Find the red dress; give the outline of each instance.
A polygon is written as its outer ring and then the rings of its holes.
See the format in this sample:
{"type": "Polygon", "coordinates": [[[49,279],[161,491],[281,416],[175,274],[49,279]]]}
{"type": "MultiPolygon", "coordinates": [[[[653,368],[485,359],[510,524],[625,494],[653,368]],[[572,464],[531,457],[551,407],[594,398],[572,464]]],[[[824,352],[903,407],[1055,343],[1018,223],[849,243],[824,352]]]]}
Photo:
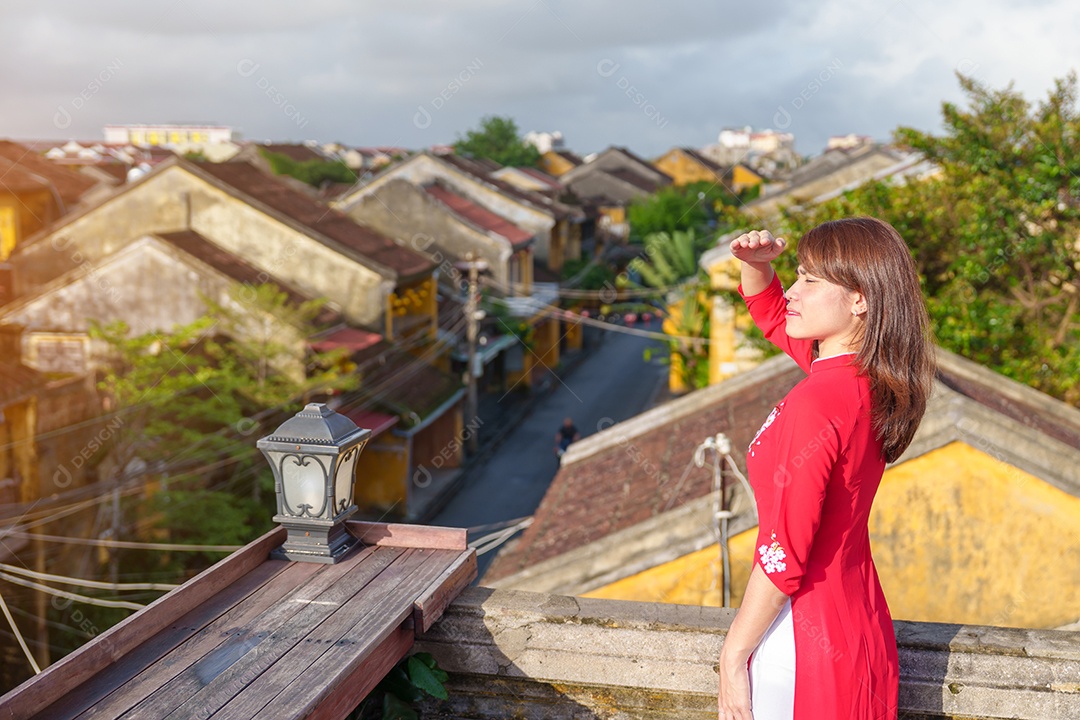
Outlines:
{"type": "Polygon", "coordinates": [[[868,529],[869,512],[885,468],[882,450],[871,423],[871,396],[868,378],[858,374],[852,354],[812,361],[812,341],[788,338],[785,325],[786,300],[778,277],[765,291],[745,299],[752,318],[768,339],[788,354],[809,374],[776,406],[749,447],[747,464],[750,482],[754,489],[759,519],[756,560],[776,587],[790,597],[795,645],[794,720],[894,720],[898,714],[898,655],[891,616],[872,560],[868,529]]]}

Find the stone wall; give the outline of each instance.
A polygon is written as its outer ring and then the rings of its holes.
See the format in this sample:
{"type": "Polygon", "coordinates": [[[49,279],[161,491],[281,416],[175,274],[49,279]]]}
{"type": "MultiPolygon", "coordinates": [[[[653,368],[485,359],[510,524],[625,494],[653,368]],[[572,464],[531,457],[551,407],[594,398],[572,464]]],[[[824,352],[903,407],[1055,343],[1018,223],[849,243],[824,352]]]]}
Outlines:
{"type": "MultiPolygon", "coordinates": [[[[432,630],[418,638],[417,649],[431,652],[450,674],[448,701],[428,703],[424,717],[461,718],[601,718],[646,720],[664,718],[687,720],[715,718],[717,682],[714,664],[735,611],[731,609],[601,600],[471,587],[459,596],[432,630]]],[[[901,666],[900,710],[902,718],[1017,718],[1035,720],[1068,720],[1080,718],[1080,633],[973,626],[898,622],[896,626],[901,666]]]]}

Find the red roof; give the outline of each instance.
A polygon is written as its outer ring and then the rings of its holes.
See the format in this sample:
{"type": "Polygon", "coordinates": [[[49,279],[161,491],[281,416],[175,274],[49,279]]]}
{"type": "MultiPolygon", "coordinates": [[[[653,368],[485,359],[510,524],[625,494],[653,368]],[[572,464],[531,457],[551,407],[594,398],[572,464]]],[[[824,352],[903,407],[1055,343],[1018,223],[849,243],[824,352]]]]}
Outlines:
{"type": "Polygon", "coordinates": [[[327,352],[341,348],[349,349],[350,355],[373,346],[381,340],[382,336],[376,333],[354,328],[345,327],[337,330],[311,343],[311,347],[318,352],[327,352]]]}
{"type": "Polygon", "coordinates": [[[520,249],[532,241],[533,235],[504,218],[484,208],[438,184],[433,184],[424,188],[427,192],[448,207],[452,212],[473,224],[487,231],[493,232],[506,238],[515,249],[520,249]]]}
{"type": "Polygon", "coordinates": [[[326,206],[309,196],[268,175],[252,165],[243,162],[209,163],[190,163],[190,165],[220,181],[316,233],[353,251],[362,262],[366,259],[398,274],[398,280],[406,280],[429,272],[436,266],[430,259],[365,226],[361,225],[342,213],[326,206]]]}
{"type": "Polygon", "coordinates": [[[371,437],[373,438],[388,430],[399,421],[398,417],[393,415],[367,410],[348,410],[342,413],[342,414],[354,422],[359,428],[371,430],[371,437]]]}

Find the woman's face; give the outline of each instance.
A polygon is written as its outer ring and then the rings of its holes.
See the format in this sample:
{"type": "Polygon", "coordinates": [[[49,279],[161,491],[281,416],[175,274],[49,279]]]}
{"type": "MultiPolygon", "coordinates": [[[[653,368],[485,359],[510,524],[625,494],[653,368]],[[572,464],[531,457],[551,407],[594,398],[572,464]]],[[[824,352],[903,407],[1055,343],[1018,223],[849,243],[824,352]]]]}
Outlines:
{"type": "Polygon", "coordinates": [[[859,350],[855,345],[867,304],[861,293],[847,289],[810,273],[800,264],[797,281],[784,293],[787,300],[786,329],[788,336],[797,339],[817,340],[819,344],[819,356],[824,357],[859,350]]]}

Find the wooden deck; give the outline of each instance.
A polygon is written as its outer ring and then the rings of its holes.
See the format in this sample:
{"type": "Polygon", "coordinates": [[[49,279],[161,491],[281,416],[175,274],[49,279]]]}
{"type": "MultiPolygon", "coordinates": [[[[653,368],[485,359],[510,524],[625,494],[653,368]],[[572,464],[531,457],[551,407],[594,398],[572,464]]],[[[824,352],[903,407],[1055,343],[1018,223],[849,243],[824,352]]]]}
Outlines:
{"type": "Polygon", "coordinates": [[[284,529],[276,529],[153,603],[0,699],[0,718],[52,720],[118,718],[126,720],[290,718],[339,719],[345,717],[412,647],[414,633],[428,629],[449,603],[476,575],[476,554],[466,546],[465,530],[353,522],[348,527],[365,543],[336,565],[269,560],[269,552],[284,540],[284,529]]]}

